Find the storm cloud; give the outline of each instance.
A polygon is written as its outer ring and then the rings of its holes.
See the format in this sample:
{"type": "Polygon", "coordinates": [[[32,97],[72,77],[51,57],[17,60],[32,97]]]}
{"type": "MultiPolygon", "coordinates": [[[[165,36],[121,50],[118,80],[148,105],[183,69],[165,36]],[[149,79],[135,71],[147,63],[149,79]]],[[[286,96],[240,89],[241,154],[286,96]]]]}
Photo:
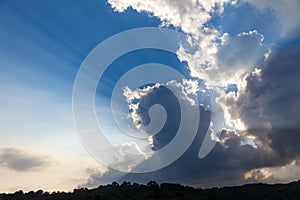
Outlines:
{"type": "Polygon", "coordinates": [[[239,108],[238,110],[238,114],[243,120],[249,129],[248,134],[253,135],[266,144],[266,143],[283,158],[295,159],[299,157],[300,153],[299,149],[300,133],[300,85],[298,84],[300,76],[300,70],[299,66],[300,62],[300,51],[298,47],[292,47],[278,49],[264,64],[261,68],[261,72],[249,74],[246,78],[247,84],[245,89],[239,96],[236,103],[239,108]]]}
{"type": "MultiPolygon", "coordinates": [[[[294,47],[286,47],[288,48],[278,49],[257,69],[245,76],[245,87],[239,91],[237,96],[231,95],[227,96],[226,102],[230,112],[241,119],[245,124],[246,130],[239,131],[224,129],[220,136],[219,141],[211,152],[204,159],[199,159],[198,154],[200,148],[204,137],[208,129],[211,118],[211,112],[204,107],[200,105],[201,119],[196,137],[194,141],[187,151],[177,160],[170,165],[160,170],[148,173],[136,174],[121,174],[113,170],[109,170],[101,176],[104,177],[111,177],[115,174],[122,178],[118,178],[119,181],[146,182],[150,180],[155,180],[159,182],[178,182],[190,185],[198,185],[205,187],[239,184],[251,181],[271,181],[276,182],[276,180],[266,168],[275,168],[289,165],[296,162],[300,155],[300,148],[298,143],[300,140],[300,87],[297,83],[300,77],[300,52],[298,48],[294,47]]],[[[173,129],[167,127],[176,127],[170,122],[173,118],[178,121],[177,116],[171,115],[163,133],[158,134],[154,139],[154,151],[156,149],[155,144],[159,144],[158,148],[167,143],[173,136],[174,131],[165,131],[173,129]]],[[[142,101],[150,103],[155,94],[162,95],[157,91],[149,93],[149,99],[142,101]]],[[[177,105],[173,103],[165,103],[164,106],[168,106],[167,110],[177,110],[171,107],[177,105]]],[[[155,97],[156,100],[160,98],[166,101],[170,98],[155,97]]],[[[95,177],[99,180],[104,180],[99,177],[95,177]]],[[[145,110],[140,110],[141,115],[145,110]]]]}

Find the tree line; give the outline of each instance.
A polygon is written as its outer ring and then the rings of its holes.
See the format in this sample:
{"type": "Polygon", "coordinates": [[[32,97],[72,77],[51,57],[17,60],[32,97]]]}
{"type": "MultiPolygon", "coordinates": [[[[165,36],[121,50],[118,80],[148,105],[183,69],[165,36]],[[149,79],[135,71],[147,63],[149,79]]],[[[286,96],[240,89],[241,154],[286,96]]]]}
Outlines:
{"type": "Polygon", "coordinates": [[[251,199],[255,200],[264,199],[300,199],[300,180],[287,184],[272,184],[274,185],[260,183],[243,185],[244,186],[237,186],[216,188],[204,189],[187,186],[171,183],[165,183],[159,184],[155,181],[151,181],[146,184],[147,185],[128,182],[124,182],[120,184],[116,182],[106,185],[102,185],[97,188],[92,189],[84,188],[74,189],[73,192],[55,192],[49,193],[42,190],[32,191],[25,193],[21,190],[10,194],[1,193],[0,198],[2,200],[62,200],[60,199],[69,200],[81,200],[116,199],[120,200],[125,199],[201,199],[205,200],[224,199],[251,199]]]}

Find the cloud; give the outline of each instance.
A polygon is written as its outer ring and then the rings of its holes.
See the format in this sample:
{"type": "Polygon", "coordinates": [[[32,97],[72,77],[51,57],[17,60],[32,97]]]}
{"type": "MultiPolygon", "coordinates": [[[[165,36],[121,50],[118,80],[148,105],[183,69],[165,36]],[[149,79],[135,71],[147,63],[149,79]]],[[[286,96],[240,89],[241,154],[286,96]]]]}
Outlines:
{"type": "MultiPolygon", "coordinates": [[[[232,119],[239,119],[244,125],[244,130],[239,130],[239,133],[244,136],[251,136],[258,149],[262,151],[262,155],[265,160],[261,163],[260,167],[276,167],[283,166],[295,160],[299,159],[300,155],[300,149],[298,143],[300,139],[300,132],[299,119],[300,112],[299,107],[300,97],[299,95],[300,87],[298,83],[300,76],[299,63],[300,49],[297,47],[290,47],[275,50],[260,68],[245,76],[243,85],[241,85],[237,97],[231,93],[225,96],[225,102],[232,119]]],[[[260,160],[256,155],[258,164],[260,160]]]]}
{"type": "Polygon", "coordinates": [[[148,158],[148,155],[143,152],[142,151],[139,147],[137,143],[133,142],[129,142],[121,145],[119,152],[119,155],[115,155],[113,159],[113,162],[109,165],[111,166],[118,167],[118,166],[125,171],[130,171],[138,165],[144,161],[148,158]]]}
{"type": "Polygon", "coordinates": [[[228,78],[224,81],[231,81],[227,79],[232,76],[234,77],[232,81],[235,82],[240,79],[240,76],[245,73],[247,73],[253,69],[256,65],[262,61],[267,50],[267,47],[263,45],[264,36],[256,30],[254,30],[247,32],[243,32],[231,38],[228,34],[224,34],[222,38],[222,43],[219,47],[216,55],[219,68],[218,69],[222,78],[228,78]]]}
{"type": "Polygon", "coordinates": [[[281,154],[286,157],[292,158],[299,155],[300,149],[297,143],[300,138],[299,116],[300,112],[300,94],[299,96],[300,87],[298,83],[300,75],[299,65],[300,61],[300,51],[298,47],[289,47],[277,50],[265,64],[261,68],[260,74],[252,73],[246,77],[246,86],[239,96],[236,103],[239,107],[239,115],[243,120],[249,129],[254,129],[251,133],[263,141],[269,140],[270,146],[281,154]],[[266,132],[266,134],[262,134],[262,132],[266,132]],[[254,131],[256,129],[260,131],[254,131]]]}
{"type": "Polygon", "coordinates": [[[172,25],[190,36],[190,42],[191,48],[187,47],[181,46],[177,53],[178,57],[181,61],[187,61],[190,69],[192,76],[206,80],[204,77],[202,68],[211,67],[215,67],[216,63],[214,56],[217,50],[216,43],[221,34],[214,28],[206,24],[212,19],[212,15],[221,14],[224,9],[224,5],[230,1],[228,0],[223,0],[203,1],[191,0],[181,1],[165,0],[161,1],[157,0],[143,1],[136,1],[128,0],[124,1],[118,0],[108,0],[108,2],[116,11],[121,12],[125,11],[126,9],[130,7],[139,12],[147,12],[158,18],[162,21],[162,26],[167,26],[172,25]],[[192,71],[198,69],[197,77],[192,71]]]}
{"type": "Polygon", "coordinates": [[[300,171],[299,164],[298,166],[299,161],[294,160],[289,163],[285,165],[278,167],[270,167],[257,169],[253,169],[245,173],[244,176],[245,179],[250,182],[264,181],[271,182],[275,182],[286,183],[297,180],[298,174],[299,176],[300,171]]]}
{"type": "Polygon", "coordinates": [[[125,175],[126,173],[114,170],[115,169],[108,168],[107,170],[103,170],[103,169],[96,167],[92,167],[94,168],[87,168],[85,171],[88,177],[86,181],[83,183],[78,185],[79,188],[85,187],[92,188],[98,187],[100,185],[108,184],[112,182],[113,181],[117,180],[121,177],[125,175]]]}
{"type": "Polygon", "coordinates": [[[280,0],[265,1],[255,0],[243,0],[240,2],[244,3],[248,3],[254,6],[260,10],[262,12],[266,11],[268,9],[274,12],[276,16],[279,23],[277,28],[282,37],[289,37],[294,38],[292,37],[298,36],[300,28],[300,12],[299,14],[298,9],[300,6],[300,2],[297,0],[289,0],[288,2],[280,0]]]}
{"type": "MultiPolygon", "coordinates": [[[[288,174],[283,168],[293,169],[297,174],[297,169],[293,163],[300,158],[300,148],[298,143],[300,135],[299,119],[300,113],[299,106],[300,98],[299,94],[300,86],[296,83],[300,76],[300,72],[298,67],[300,55],[299,49],[295,47],[288,47],[272,53],[262,66],[245,76],[244,81],[244,87],[238,92],[238,96],[227,96],[230,100],[227,104],[230,112],[234,111],[236,116],[245,124],[245,130],[234,130],[224,129],[221,134],[218,142],[214,148],[206,157],[199,159],[198,155],[199,149],[202,144],[203,138],[210,124],[210,118],[212,113],[200,105],[201,119],[196,137],[187,151],[177,160],[168,166],[160,170],[148,173],[120,175],[119,181],[146,182],[154,179],[160,182],[179,182],[191,185],[198,185],[206,187],[239,184],[256,181],[271,182],[275,182],[279,180],[289,181],[278,174],[282,171],[288,174]]],[[[163,136],[155,138],[158,145],[163,146],[169,141],[165,138],[172,138],[172,132],[165,131],[163,136]]],[[[108,171],[102,177],[110,177],[118,173],[114,171],[108,171]]],[[[166,109],[173,109],[174,104],[166,103],[170,107],[166,109]]],[[[150,91],[151,98],[157,99],[158,97],[152,96],[150,91]]],[[[286,175],[290,181],[293,177],[286,175]]],[[[166,101],[172,98],[164,97],[166,101]]]]}
{"type": "Polygon", "coordinates": [[[297,116],[299,111],[298,106],[299,106],[298,102],[299,97],[298,92],[300,88],[297,82],[300,76],[298,65],[300,61],[299,58],[299,49],[296,47],[287,47],[289,48],[280,49],[274,52],[271,56],[261,67],[256,69],[244,77],[244,84],[240,86],[238,94],[236,98],[230,94],[226,96],[227,106],[231,109],[230,112],[235,116],[243,119],[248,128],[257,129],[266,129],[294,128],[298,128],[297,124],[299,120],[297,116]]]}
{"type": "MultiPolygon", "coordinates": [[[[241,33],[233,36],[226,33],[222,34],[214,28],[209,28],[204,25],[211,19],[211,14],[223,13],[223,5],[229,1],[212,1],[208,2],[190,1],[160,1],[127,1],[109,0],[110,5],[117,11],[121,12],[131,7],[139,12],[145,11],[160,19],[163,26],[171,24],[193,37],[190,38],[191,48],[182,46],[177,52],[178,58],[182,61],[187,61],[191,76],[205,81],[206,86],[213,88],[218,97],[211,100],[223,108],[226,121],[226,125],[222,131],[218,142],[213,150],[205,158],[199,159],[198,155],[204,136],[211,125],[211,111],[204,106],[199,105],[201,115],[201,119],[195,140],[186,152],[177,160],[165,168],[151,173],[135,174],[128,174],[120,178],[120,181],[124,180],[146,182],[150,180],[179,182],[204,186],[214,186],[228,184],[239,184],[248,181],[276,181],[276,169],[286,166],[299,158],[300,148],[298,144],[299,138],[300,103],[299,83],[300,74],[298,68],[300,61],[299,49],[292,47],[277,50],[274,46],[264,44],[264,36],[256,30],[241,33]],[[224,88],[229,84],[237,84],[238,92],[225,94],[224,88]]],[[[242,0],[258,8],[263,12],[268,9],[275,13],[279,22],[278,28],[284,37],[291,37],[299,33],[299,26],[298,1],[294,1],[287,3],[280,1],[268,1],[242,0]]],[[[139,124],[147,124],[150,120],[146,113],[149,102],[161,98],[162,87],[158,86],[154,89],[138,95],[146,105],[135,104],[130,107],[139,124]]],[[[153,150],[158,150],[172,140],[174,131],[178,122],[178,113],[174,112],[168,119],[169,120],[162,133],[154,136],[151,141],[153,150]]],[[[168,112],[176,110],[176,104],[172,103],[172,95],[162,91],[164,104],[168,112]]],[[[136,97],[136,92],[129,90],[127,96],[136,97]]],[[[114,171],[109,171],[102,176],[109,176],[114,171]]]]}
{"type": "Polygon", "coordinates": [[[184,32],[191,35],[191,48],[181,46],[177,53],[178,57],[181,61],[187,61],[191,76],[205,80],[207,85],[212,86],[223,86],[231,82],[235,83],[240,80],[241,74],[251,71],[259,60],[264,58],[264,54],[268,52],[268,47],[263,45],[264,36],[255,30],[241,33],[236,36],[230,36],[226,33],[222,35],[220,32],[213,28],[205,25],[211,19],[213,14],[221,14],[224,10],[224,4],[232,2],[228,0],[200,1],[191,0],[185,1],[173,1],[169,0],[161,1],[154,0],[148,1],[132,1],[108,0],[109,4],[118,12],[122,12],[131,7],[139,12],[147,12],[159,18],[164,24],[170,24],[181,29],[184,32]]]}
{"type": "Polygon", "coordinates": [[[226,86],[231,83],[238,83],[242,78],[242,76],[251,71],[260,63],[263,61],[265,56],[268,52],[271,47],[265,46],[263,43],[265,37],[256,30],[254,30],[247,32],[243,32],[235,36],[230,36],[226,33],[220,37],[221,42],[215,44],[215,52],[210,52],[210,59],[206,59],[207,65],[200,65],[204,62],[202,57],[204,49],[199,49],[193,53],[189,53],[188,49],[180,48],[177,53],[180,60],[187,61],[189,68],[191,76],[198,78],[203,79],[207,85],[211,87],[218,86],[226,86]]]}
{"type": "MultiPolygon", "coordinates": [[[[137,127],[141,129],[146,125],[153,123],[150,119],[156,119],[160,113],[154,113],[149,116],[149,109],[154,105],[159,104],[164,108],[167,114],[167,119],[159,132],[151,136],[150,144],[153,152],[157,151],[173,140],[178,130],[180,123],[184,123],[180,120],[185,120],[189,126],[187,127],[183,127],[186,132],[191,134],[192,129],[191,123],[195,123],[196,118],[193,114],[195,109],[197,112],[195,101],[190,95],[194,95],[195,91],[200,89],[196,81],[188,80],[183,80],[183,84],[171,81],[164,85],[159,85],[149,86],[142,89],[130,90],[129,88],[125,88],[124,92],[125,92],[129,105],[132,111],[134,118],[142,125],[137,127]],[[181,119],[180,105],[184,107],[189,115],[185,119],[181,119]],[[178,102],[182,100],[182,105],[178,102]],[[138,101],[133,101],[134,99],[138,99],[138,101]],[[132,104],[137,106],[130,106],[132,104]]],[[[116,174],[121,177],[126,174],[119,173],[114,170],[110,169],[99,178],[92,178],[94,177],[91,173],[90,179],[94,182],[99,183],[109,177],[116,177],[116,174]]],[[[139,154],[145,159],[145,156],[140,152],[137,154],[131,158],[126,157],[125,159],[116,159],[115,165],[126,165],[126,159],[137,160],[139,154]]],[[[125,149],[124,148],[120,149],[122,151],[137,146],[138,145],[127,144],[125,149]]],[[[160,155],[159,163],[162,160],[166,160],[168,159],[160,155]]],[[[198,155],[199,149],[195,150],[197,157],[198,155]]],[[[207,124],[211,121],[205,120],[207,124]]],[[[174,149],[172,150],[175,151],[182,148],[174,149]]],[[[204,135],[207,132],[203,131],[204,135]]],[[[142,164],[141,162],[136,164],[142,164]]]]}
{"type": "MultiPolygon", "coordinates": [[[[108,165],[117,168],[122,169],[125,171],[130,171],[141,163],[147,159],[148,155],[142,152],[138,145],[134,142],[129,142],[121,145],[118,154],[113,156],[112,162],[108,165]]],[[[93,168],[88,168],[86,169],[86,173],[88,176],[87,180],[83,183],[78,186],[81,187],[96,187],[102,184],[106,184],[110,183],[114,180],[118,180],[118,179],[127,174],[124,172],[118,171],[112,168],[108,167],[108,168],[104,170],[103,168],[95,167],[93,168]]]]}
{"type": "Polygon", "coordinates": [[[168,97],[172,96],[173,101],[168,102],[176,102],[176,95],[169,95],[174,91],[178,91],[178,94],[180,94],[180,98],[187,102],[191,105],[195,105],[195,100],[189,97],[192,95],[196,95],[199,90],[199,84],[197,80],[189,80],[183,79],[181,84],[175,81],[171,81],[165,84],[167,85],[156,84],[152,86],[145,87],[147,88],[137,89],[133,90],[126,86],[123,93],[127,100],[128,106],[131,111],[130,115],[136,128],[140,129],[145,127],[150,121],[149,115],[145,116],[143,112],[148,112],[150,108],[153,104],[161,104],[165,107],[167,107],[164,102],[164,98],[162,97],[158,100],[154,97],[160,96],[168,96],[168,97]]]}
{"type": "Polygon", "coordinates": [[[49,162],[48,158],[43,156],[31,155],[31,153],[25,152],[25,151],[13,148],[6,148],[0,150],[0,166],[8,168],[19,172],[30,171],[40,169],[49,166],[49,162]]]}
{"type": "MultiPolygon", "coordinates": [[[[123,91],[131,110],[130,116],[133,120],[134,125],[148,134],[153,136],[149,138],[152,150],[157,150],[171,141],[178,130],[181,118],[180,119],[181,113],[180,106],[183,106],[187,109],[190,116],[183,116],[189,118],[184,120],[192,122],[196,116],[193,116],[193,111],[197,105],[194,97],[200,89],[198,81],[188,80],[183,79],[182,83],[178,83],[175,81],[170,81],[164,85],[158,84],[141,89],[132,90],[128,87],[123,91]],[[165,120],[162,116],[164,112],[153,112],[153,106],[158,104],[162,106],[167,116],[165,120]],[[174,134],[165,135],[166,132],[174,134]]],[[[191,131],[191,128],[185,126],[186,131],[191,131]]]]}
{"type": "Polygon", "coordinates": [[[247,180],[254,180],[254,181],[267,179],[271,177],[272,175],[273,174],[268,171],[269,170],[263,169],[256,169],[252,170],[244,174],[244,178],[247,180]]]}
{"type": "Polygon", "coordinates": [[[170,24],[176,27],[182,29],[186,33],[191,34],[199,38],[201,31],[202,33],[203,25],[211,19],[211,14],[214,13],[222,12],[224,3],[228,2],[228,0],[199,1],[193,0],[180,1],[164,0],[151,0],[147,1],[137,0],[108,0],[108,2],[116,11],[121,12],[125,11],[127,8],[131,7],[135,10],[139,12],[147,12],[160,19],[163,25],[168,25],[170,24]]]}

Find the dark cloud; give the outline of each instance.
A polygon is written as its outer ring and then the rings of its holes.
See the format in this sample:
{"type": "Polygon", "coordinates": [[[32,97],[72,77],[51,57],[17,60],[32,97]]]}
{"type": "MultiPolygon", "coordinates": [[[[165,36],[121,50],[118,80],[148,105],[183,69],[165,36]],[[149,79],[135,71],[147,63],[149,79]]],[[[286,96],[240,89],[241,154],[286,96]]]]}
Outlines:
{"type": "Polygon", "coordinates": [[[157,133],[153,139],[153,143],[152,148],[155,151],[161,148],[170,142],[174,137],[179,127],[180,121],[180,106],[178,101],[176,97],[171,90],[163,86],[158,87],[160,88],[155,88],[146,96],[142,97],[139,101],[139,107],[137,113],[141,118],[141,122],[144,127],[149,124],[151,120],[149,115],[148,115],[150,107],[155,104],[158,104],[163,106],[168,114],[166,122],[163,128],[157,133]],[[169,125],[172,124],[172,126],[169,125]]]}
{"type": "MultiPolygon", "coordinates": [[[[220,142],[218,142],[212,151],[203,159],[198,159],[198,153],[204,137],[209,126],[211,113],[200,106],[201,118],[197,135],[194,141],[187,151],[177,160],[170,165],[160,170],[151,173],[135,174],[128,174],[118,179],[120,182],[125,181],[140,182],[144,183],[150,180],[155,180],[159,182],[178,182],[191,185],[198,185],[205,187],[240,184],[250,181],[261,181],[270,176],[263,168],[270,167],[279,167],[288,165],[294,160],[299,159],[300,155],[300,55],[299,49],[294,47],[283,48],[278,50],[260,67],[261,71],[257,70],[246,77],[246,86],[243,91],[240,91],[237,99],[231,101],[229,106],[236,115],[241,118],[248,128],[247,130],[238,134],[234,131],[228,130],[223,130],[220,137],[220,142]],[[250,144],[244,143],[249,135],[256,136],[254,140],[256,147],[250,144]],[[244,179],[245,174],[251,172],[252,177],[247,180],[244,179]]],[[[174,131],[160,133],[158,137],[154,137],[154,150],[156,144],[162,145],[166,143],[167,139],[173,138],[174,131]]],[[[120,176],[121,174],[113,170],[110,170],[101,177],[89,177],[95,180],[102,180],[112,176],[114,174],[120,176]]],[[[171,107],[177,104],[166,103],[170,98],[164,97],[164,106],[167,106],[170,111],[175,109],[171,107]]],[[[172,115],[168,116],[170,121],[178,116],[172,115]]],[[[150,104],[152,102],[148,99],[150,101],[142,101],[150,104]]],[[[269,180],[276,181],[272,176],[269,180]]],[[[148,96],[154,98],[154,93],[148,96]]],[[[172,126],[171,122],[165,126],[172,126]]],[[[166,127],[165,130],[171,130],[166,127]]]]}
{"type": "Polygon", "coordinates": [[[48,159],[44,157],[33,155],[31,155],[24,151],[12,148],[6,148],[4,149],[0,149],[0,166],[8,168],[17,171],[21,172],[24,171],[29,171],[39,169],[45,167],[49,164],[48,159]]]}
{"type": "MultiPolygon", "coordinates": [[[[93,187],[105,183],[110,183],[112,180],[138,182],[145,183],[151,180],[155,180],[159,182],[178,182],[188,184],[206,186],[211,186],[225,183],[226,180],[230,184],[231,182],[240,181],[246,169],[241,170],[239,165],[243,162],[244,156],[239,156],[240,146],[240,139],[235,137],[229,138],[227,140],[227,144],[230,144],[230,148],[225,148],[222,144],[217,144],[213,151],[208,156],[203,159],[199,159],[198,155],[202,142],[207,131],[208,130],[211,117],[211,113],[204,107],[200,106],[201,122],[196,137],[187,151],[177,160],[165,168],[154,172],[137,174],[126,174],[110,169],[101,176],[97,170],[89,171],[89,177],[86,186],[93,187]]],[[[174,96],[171,94],[167,94],[171,97],[166,97],[166,93],[161,94],[157,91],[153,90],[155,94],[164,95],[159,98],[153,97],[153,93],[149,95],[147,102],[144,98],[142,105],[143,109],[148,107],[152,104],[157,103],[157,99],[161,99],[160,102],[164,105],[166,110],[177,110],[172,106],[179,106],[175,103],[166,103],[174,96]]],[[[165,145],[169,142],[169,138],[173,138],[177,131],[161,131],[154,138],[153,149],[159,149],[163,143],[165,145]]],[[[173,118],[175,122],[178,117],[178,112],[177,115],[168,115],[168,119],[167,122],[162,130],[171,130],[172,122],[173,118]]],[[[248,151],[255,149],[248,145],[243,147],[243,151],[241,153],[248,151]]],[[[162,86],[161,90],[166,90],[162,86]]]]}
{"type": "Polygon", "coordinates": [[[239,98],[237,102],[239,106],[239,115],[250,129],[249,133],[256,136],[265,143],[269,143],[270,147],[284,158],[297,159],[300,154],[300,147],[298,143],[300,140],[300,51],[298,47],[288,47],[277,51],[262,67],[260,75],[254,74],[250,74],[247,78],[247,84],[245,92],[239,98]]]}
{"type": "Polygon", "coordinates": [[[263,60],[264,55],[267,51],[267,47],[262,44],[264,39],[263,35],[262,35],[255,30],[253,31],[245,32],[241,33],[236,36],[232,37],[226,34],[223,37],[223,44],[219,48],[216,56],[217,56],[220,73],[226,72],[228,77],[240,70],[245,71],[249,71],[249,68],[252,69],[258,61],[263,60]]]}

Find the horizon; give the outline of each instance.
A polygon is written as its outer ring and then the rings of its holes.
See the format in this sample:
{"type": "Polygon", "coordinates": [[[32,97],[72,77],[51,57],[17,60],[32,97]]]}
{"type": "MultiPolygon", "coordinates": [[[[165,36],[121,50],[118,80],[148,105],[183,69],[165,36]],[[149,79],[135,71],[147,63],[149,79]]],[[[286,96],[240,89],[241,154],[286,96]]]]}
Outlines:
{"type": "Polygon", "coordinates": [[[33,190],[27,191],[19,190],[12,192],[5,193],[1,192],[0,195],[7,194],[16,194],[22,192],[23,192],[23,194],[38,193],[39,191],[43,191],[43,194],[47,193],[51,194],[60,193],[74,193],[75,191],[82,190],[93,190],[98,189],[102,187],[112,186],[113,187],[133,186],[137,185],[140,186],[144,186],[151,187],[150,183],[151,184],[154,185],[158,184],[159,188],[162,185],[170,185],[174,186],[179,185],[185,187],[192,188],[198,190],[205,190],[222,189],[226,189],[231,188],[233,189],[237,187],[253,186],[260,185],[277,186],[281,186],[295,184],[300,182],[300,180],[298,180],[286,183],[265,183],[261,182],[247,183],[239,185],[235,185],[227,186],[226,185],[218,187],[214,186],[207,188],[198,187],[176,183],[169,182],[157,183],[156,181],[152,180],[146,183],[142,183],[130,182],[124,181],[121,183],[114,181],[112,183],[102,184],[93,188],[82,187],[74,188],[72,189],[74,190],[66,191],[59,191],[61,190],[55,191],[45,191],[42,189],[33,190]]]}

